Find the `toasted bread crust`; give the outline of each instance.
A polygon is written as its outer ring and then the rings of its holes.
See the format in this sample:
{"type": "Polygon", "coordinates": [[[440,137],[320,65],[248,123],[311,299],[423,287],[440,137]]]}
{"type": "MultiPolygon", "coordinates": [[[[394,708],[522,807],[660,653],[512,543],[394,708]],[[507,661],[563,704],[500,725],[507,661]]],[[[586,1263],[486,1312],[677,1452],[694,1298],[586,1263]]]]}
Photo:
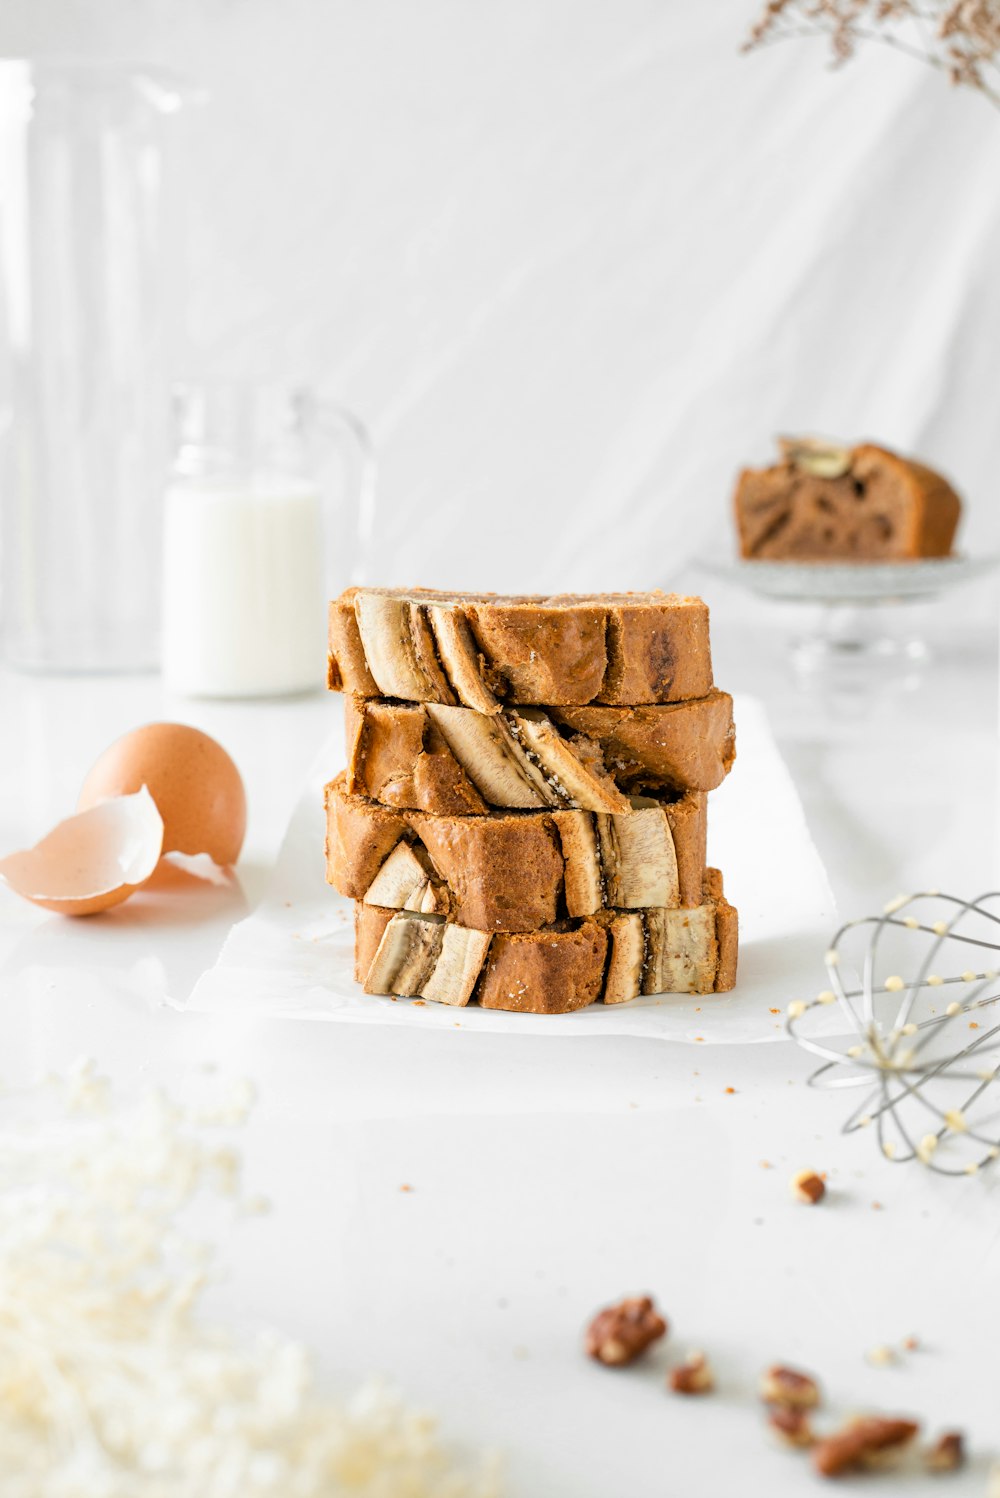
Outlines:
{"type": "Polygon", "coordinates": [[[551,1014],[566,1013],[588,1006],[601,998],[608,946],[608,931],[594,920],[581,921],[574,929],[544,938],[540,933],[494,935],[475,993],[476,1001],[484,1008],[526,1013],[551,1014]]]}
{"type": "Polygon", "coordinates": [[[428,589],[394,590],[350,588],[330,605],[328,686],[364,697],[378,696],[464,705],[485,712],[498,710],[501,702],[529,705],[643,704],[682,701],[707,695],[712,686],[707,607],[700,599],[660,593],[533,596],[446,593],[428,589]]]}

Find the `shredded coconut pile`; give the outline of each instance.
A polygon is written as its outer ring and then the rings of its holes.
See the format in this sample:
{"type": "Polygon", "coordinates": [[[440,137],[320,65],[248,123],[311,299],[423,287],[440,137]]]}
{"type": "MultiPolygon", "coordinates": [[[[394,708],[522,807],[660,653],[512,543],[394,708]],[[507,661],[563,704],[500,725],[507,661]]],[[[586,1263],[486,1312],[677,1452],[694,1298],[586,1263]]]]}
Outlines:
{"type": "Polygon", "coordinates": [[[241,1196],[241,1162],[230,1133],[252,1106],[253,1089],[244,1082],[211,1108],[182,1106],[156,1093],[130,1109],[118,1103],[91,1063],[81,1063],[70,1075],[24,1093],[6,1093],[0,1143],[0,1468],[4,1498],[366,1498],[496,1498],[501,1491],[494,1462],[482,1462],[474,1472],[460,1470],[437,1438],[434,1422],[380,1386],[367,1386],[345,1403],[334,1400],[316,1381],[307,1348],[269,1334],[248,1345],[203,1320],[198,1303],[211,1269],[211,1250],[182,1231],[181,1217],[197,1199],[227,1197],[233,1211],[255,1211],[264,1205],[241,1196]]]}

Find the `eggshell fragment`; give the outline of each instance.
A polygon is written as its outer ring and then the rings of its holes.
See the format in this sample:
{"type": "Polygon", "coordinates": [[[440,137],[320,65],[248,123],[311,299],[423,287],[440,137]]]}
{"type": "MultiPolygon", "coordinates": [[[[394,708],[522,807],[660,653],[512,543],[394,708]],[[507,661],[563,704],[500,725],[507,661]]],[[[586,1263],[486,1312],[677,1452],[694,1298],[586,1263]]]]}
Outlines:
{"type": "Polygon", "coordinates": [[[129,795],[145,784],[154,800],[164,822],[163,853],[176,852],[192,855],[206,854],[220,867],[236,863],[246,830],[246,799],[243,783],[234,761],[216,740],[192,726],[174,723],[153,723],[133,730],[114,742],[100,757],[87,776],[79,798],[78,811],[94,806],[110,798],[129,795]]]}
{"type": "Polygon", "coordinates": [[[154,871],[162,853],[164,823],[149,791],[141,787],[137,792],[78,813],[60,823],[31,849],[20,851],[0,860],[0,879],[17,894],[46,909],[69,915],[84,915],[99,912],[125,901],[154,871]]]}

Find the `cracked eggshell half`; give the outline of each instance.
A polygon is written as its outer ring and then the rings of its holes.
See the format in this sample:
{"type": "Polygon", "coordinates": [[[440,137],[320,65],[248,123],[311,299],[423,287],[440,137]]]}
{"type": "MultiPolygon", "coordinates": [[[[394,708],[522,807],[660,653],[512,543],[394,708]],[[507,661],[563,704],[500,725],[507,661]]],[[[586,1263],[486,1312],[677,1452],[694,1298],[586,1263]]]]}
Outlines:
{"type": "Polygon", "coordinates": [[[14,892],[42,908],[68,915],[86,915],[103,911],[123,902],[152,875],[163,851],[164,822],[149,791],[143,787],[135,792],[84,810],[61,822],[34,847],[0,859],[0,879],[14,892]]]}
{"type": "Polygon", "coordinates": [[[206,854],[221,868],[236,863],[245,837],[247,810],[243,781],[233,760],[217,741],[190,725],[162,722],[139,727],[117,740],[102,754],[87,776],[78,801],[78,811],[147,787],[164,821],[163,853],[206,854]]]}

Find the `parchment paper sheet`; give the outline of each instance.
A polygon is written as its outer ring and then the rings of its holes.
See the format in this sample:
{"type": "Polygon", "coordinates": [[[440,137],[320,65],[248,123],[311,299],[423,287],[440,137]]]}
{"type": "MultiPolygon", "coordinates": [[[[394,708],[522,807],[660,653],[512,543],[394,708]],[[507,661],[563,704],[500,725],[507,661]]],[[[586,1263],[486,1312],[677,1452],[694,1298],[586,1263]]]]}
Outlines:
{"type": "Polygon", "coordinates": [[[234,927],[215,964],[198,982],[184,1007],[218,1012],[225,1009],[319,1020],[532,1034],[537,1036],[628,1035],[683,1042],[752,1043],[783,1038],[783,1007],[792,997],[810,997],[825,985],[822,956],[838,924],[833,898],[788,771],[776,747],[760,702],[744,697],[736,701],[738,757],[730,778],[709,800],[709,862],[723,870],[726,893],[741,915],[738,987],[729,995],[649,997],[621,1006],[596,1006],[565,1016],[524,1015],[365,996],[354,980],[352,907],[325,884],[323,786],[344,762],[340,733],[333,734],[316,758],[288,829],[268,892],[254,913],[234,927]]]}

